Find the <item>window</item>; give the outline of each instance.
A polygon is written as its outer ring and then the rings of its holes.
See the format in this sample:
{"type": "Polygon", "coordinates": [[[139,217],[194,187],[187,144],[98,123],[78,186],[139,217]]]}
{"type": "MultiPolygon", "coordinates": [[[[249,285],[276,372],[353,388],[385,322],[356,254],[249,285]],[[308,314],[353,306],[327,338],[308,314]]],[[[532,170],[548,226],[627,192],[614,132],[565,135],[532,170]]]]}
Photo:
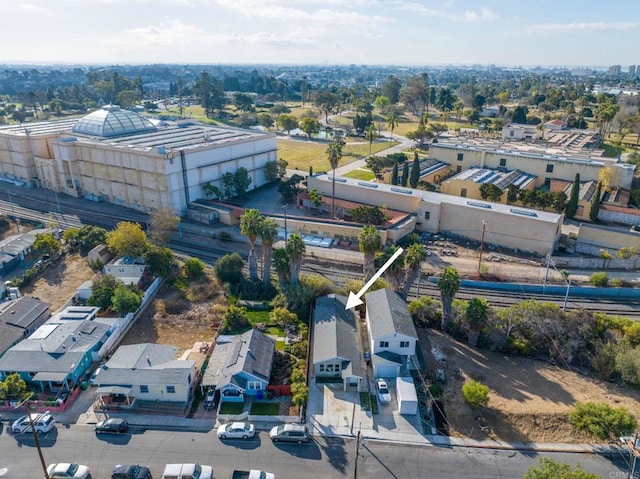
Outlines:
{"type": "Polygon", "coordinates": [[[461,191],[460,196],[463,197],[467,197],[467,190],[466,188],[462,188],[461,191]]]}
{"type": "Polygon", "coordinates": [[[463,161],[463,153],[458,153],[457,156],[457,161],[463,161]]]}
{"type": "Polygon", "coordinates": [[[401,341],[400,343],[400,347],[403,348],[408,348],[410,344],[409,341],[401,341]]]}
{"type": "Polygon", "coordinates": [[[546,172],[548,173],[552,173],[554,169],[554,165],[552,164],[547,164],[546,168],[546,172]]]}
{"type": "Polygon", "coordinates": [[[505,158],[501,158],[499,161],[499,166],[504,167],[506,166],[506,160],[505,158]]]}
{"type": "Polygon", "coordinates": [[[168,386],[166,387],[167,393],[175,393],[175,386],[168,386]]]}
{"type": "Polygon", "coordinates": [[[389,345],[388,341],[380,341],[379,346],[379,347],[384,348],[388,348],[389,346],[389,345]]]}
{"type": "Polygon", "coordinates": [[[430,218],[430,212],[426,211],[424,214],[424,218],[425,220],[429,220],[430,218]]]}
{"type": "Polygon", "coordinates": [[[512,137],[516,136],[515,135],[515,131],[514,130],[510,130],[509,132],[509,136],[512,137]]]}
{"type": "Polygon", "coordinates": [[[462,166],[460,165],[458,165],[456,169],[456,173],[460,173],[462,170],[462,166]]]}
{"type": "Polygon", "coordinates": [[[546,187],[550,187],[551,185],[551,179],[549,178],[545,178],[545,180],[544,184],[546,187]]]}
{"type": "Polygon", "coordinates": [[[148,393],[149,391],[148,386],[146,385],[140,385],[140,392],[143,393],[148,393]]]}
{"type": "Polygon", "coordinates": [[[258,381],[248,381],[247,385],[247,389],[252,390],[262,390],[262,383],[258,381]]]}

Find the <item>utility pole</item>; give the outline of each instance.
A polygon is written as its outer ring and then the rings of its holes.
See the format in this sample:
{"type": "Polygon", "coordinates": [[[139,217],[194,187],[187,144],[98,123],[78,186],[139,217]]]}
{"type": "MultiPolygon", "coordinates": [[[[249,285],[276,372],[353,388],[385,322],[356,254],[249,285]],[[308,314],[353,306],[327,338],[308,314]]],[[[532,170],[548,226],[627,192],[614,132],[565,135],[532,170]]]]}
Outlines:
{"type": "Polygon", "coordinates": [[[483,252],[486,224],[487,224],[485,220],[483,220],[482,230],[479,259],[477,275],[480,276],[481,272],[481,268],[483,252]]]}
{"type": "Polygon", "coordinates": [[[47,469],[47,466],[43,454],[39,440],[38,434],[33,420],[32,414],[30,411],[30,405],[29,401],[33,394],[33,393],[24,401],[16,407],[18,407],[26,402],[27,404],[27,416],[29,420],[31,430],[37,450],[44,475],[44,479],[50,479],[47,469]]]}
{"type": "Polygon", "coordinates": [[[362,431],[358,430],[356,438],[356,448],[355,455],[353,479],[357,479],[358,475],[358,462],[360,443],[360,438],[361,432],[362,431]]]}
{"type": "Polygon", "coordinates": [[[567,286],[566,293],[564,299],[562,310],[564,313],[566,310],[567,302],[569,294],[571,283],[571,278],[569,278],[567,286]]]}
{"type": "Polygon", "coordinates": [[[635,471],[637,460],[640,456],[640,452],[638,448],[638,434],[636,433],[633,439],[627,438],[622,438],[629,448],[630,452],[630,456],[629,467],[627,474],[627,478],[635,477],[635,471]]]}
{"type": "Polygon", "coordinates": [[[284,215],[284,236],[285,244],[286,246],[287,240],[287,206],[286,204],[282,206],[282,208],[284,215]]]}

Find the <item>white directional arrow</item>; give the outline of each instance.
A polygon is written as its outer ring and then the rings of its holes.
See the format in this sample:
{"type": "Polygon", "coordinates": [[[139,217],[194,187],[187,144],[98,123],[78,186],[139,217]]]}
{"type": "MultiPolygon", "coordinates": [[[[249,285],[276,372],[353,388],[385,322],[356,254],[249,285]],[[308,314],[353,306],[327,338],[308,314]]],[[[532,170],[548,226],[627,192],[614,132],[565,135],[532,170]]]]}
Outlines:
{"type": "Polygon", "coordinates": [[[371,278],[360,290],[357,294],[350,292],[346,306],[346,310],[353,308],[363,303],[361,297],[391,265],[403,252],[403,248],[400,247],[371,278]]]}

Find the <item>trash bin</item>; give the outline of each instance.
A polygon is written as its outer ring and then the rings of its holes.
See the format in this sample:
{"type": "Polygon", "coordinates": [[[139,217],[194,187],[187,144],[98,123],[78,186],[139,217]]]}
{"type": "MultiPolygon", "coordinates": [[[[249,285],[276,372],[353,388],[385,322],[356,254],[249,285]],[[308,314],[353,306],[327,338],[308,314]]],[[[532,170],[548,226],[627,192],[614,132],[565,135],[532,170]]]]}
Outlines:
{"type": "Polygon", "coordinates": [[[80,385],[81,390],[85,390],[88,388],[88,384],[87,381],[82,381],[80,384],[80,385]]]}

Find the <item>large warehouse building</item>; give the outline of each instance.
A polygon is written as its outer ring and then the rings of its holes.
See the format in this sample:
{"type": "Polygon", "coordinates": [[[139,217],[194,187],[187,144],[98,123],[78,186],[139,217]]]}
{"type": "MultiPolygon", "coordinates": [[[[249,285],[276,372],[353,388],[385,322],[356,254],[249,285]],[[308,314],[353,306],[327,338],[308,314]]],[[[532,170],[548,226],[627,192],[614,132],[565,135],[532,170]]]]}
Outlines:
{"type": "MultiPolygon", "coordinates": [[[[390,209],[401,211],[415,215],[415,226],[418,231],[434,233],[445,232],[479,241],[484,237],[484,241],[503,247],[545,255],[554,250],[561,233],[563,215],[497,203],[493,203],[438,193],[390,185],[336,177],[335,186],[336,198],[372,205],[385,205],[390,209]]],[[[327,198],[332,196],[332,177],[326,174],[317,174],[307,180],[309,189],[315,189],[327,198]]]]}
{"type": "Polygon", "coordinates": [[[253,131],[206,125],[190,120],[171,122],[152,121],[141,115],[110,104],[80,119],[33,123],[0,127],[0,177],[50,189],[73,196],[108,202],[147,212],[167,207],[179,214],[185,214],[190,202],[203,197],[202,185],[209,183],[223,190],[222,177],[227,173],[235,173],[241,166],[247,170],[251,179],[249,191],[266,183],[264,168],[267,162],[277,160],[276,135],[253,131]]]}

